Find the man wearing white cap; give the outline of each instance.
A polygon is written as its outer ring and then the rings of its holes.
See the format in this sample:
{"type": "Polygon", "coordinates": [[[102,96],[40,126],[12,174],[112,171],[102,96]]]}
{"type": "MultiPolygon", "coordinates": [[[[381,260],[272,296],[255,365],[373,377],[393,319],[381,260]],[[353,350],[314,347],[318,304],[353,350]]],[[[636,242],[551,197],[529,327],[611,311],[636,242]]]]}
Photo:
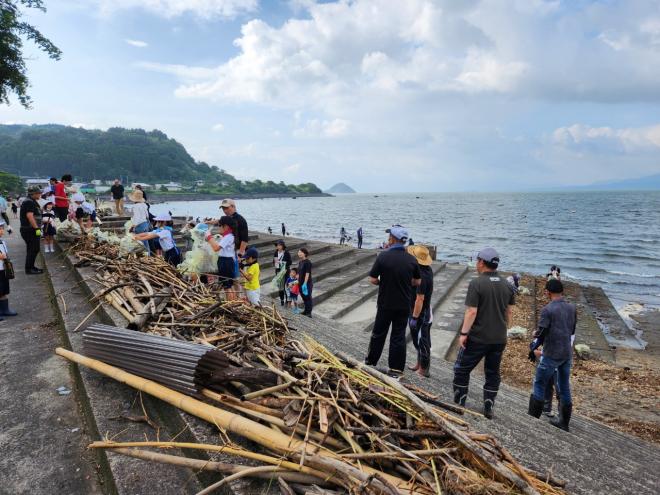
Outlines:
{"type": "Polygon", "coordinates": [[[410,309],[410,303],[413,292],[413,286],[419,286],[421,279],[420,269],[416,258],[405,251],[404,245],[409,237],[407,230],[400,225],[395,225],[385,231],[389,234],[389,248],[378,256],[369,274],[369,282],[379,287],[377,303],[377,312],[373,328],[367,355],[365,361],[367,365],[376,366],[381,356],[390,326],[392,327],[388,360],[389,374],[396,378],[402,376],[405,368],[406,354],[406,330],[410,309]]]}
{"type": "Polygon", "coordinates": [[[496,249],[487,246],[477,254],[476,270],[480,274],[470,282],[465,302],[466,309],[459,339],[460,346],[454,367],[454,378],[453,383],[454,401],[464,407],[467,396],[471,371],[484,359],[485,382],[483,390],[484,416],[492,420],[494,403],[500,384],[500,365],[507,338],[507,328],[510,324],[512,307],[515,303],[515,296],[504,277],[500,276],[497,271],[500,259],[496,249]]]}

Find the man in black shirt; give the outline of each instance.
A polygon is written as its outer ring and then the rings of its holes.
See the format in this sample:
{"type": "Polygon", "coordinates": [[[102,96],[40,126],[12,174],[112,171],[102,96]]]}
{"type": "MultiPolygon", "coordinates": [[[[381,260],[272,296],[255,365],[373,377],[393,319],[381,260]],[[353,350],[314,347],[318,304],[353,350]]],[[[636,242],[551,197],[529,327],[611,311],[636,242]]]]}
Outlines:
{"type": "Polygon", "coordinates": [[[123,211],[124,195],[124,186],[121,184],[119,179],[115,179],[113,184],[110,189],[113,199],[115,203],[115,210],[118,215],[123,215],[124,209],[123,211]]]}
{"type": "Polygon", "coordinates": [[[26,244],[26,253],[25,270],[26,274],[38,274],[43,273],[43,270],[35,267],[36,258],[40,250],[40,246],[41,230],[40,230],[42,214],[41,209],[37,201],[41,196],[41,189],[37,186],[30,186],[27,191],[28,197],[22,202],[20,212],[20,230],[21,236],[26,244]]]}
{"type": "Polygon", "coordinates": [[[221,204],[220,208],[223,210],[224,214],[233,218],[236,223],[237,228],[234,234],[236,241],[236,250],[239,259],[243,257],[248,245],[248,225],[244,217],[237,213],[235,201],[232,199],[224,199],[221,204]]]}
{"type": "Polygon", "coordinates": [[[379,286],[377,305],[377,311],[367,355],[365,361],[367,365],[376,366],[381,355],[390,326],[392,327],[388,360],[390,375],[399,378],[404,372],[406,356],[406,345],[405,338],[406,326],[410,312],[410,302],[413,292],[412,287],[420,284],[421,276],[419,266],[416,259],[405,251],[404,245],[409,236],[406,229],[398,224],[385,231],[389,234],[389,249],[379,254],[369,274],[369,282],[379,286]]]}
{"type": "Polygon", "coordinates": [[[528,413],[536,418],[540,417],[543,408],[546,387],[553,376],[557,373],[557,381],[560,398],[559,417],[551,421],[551,424],[569,432],[569,424],[572,412],[572,400],[569,380],[572,361],[572,350],[577,320],[577,313],[576,306],[564,300],[563,295],[563,283],[557,279],[549,279],[546,284],[545,291],[551,302],[542,309],[538,329],[530,346],[529,358],[533,362],[540,356],[540,361],[536,371],[532,394],[530,398],[528,413]],[[543,345],[542,353],[538,348],[543,345]]]}
{"type": "Polygon", "coordinates": [[[417,362],[415,366],[409,368],[424,377],[429,377],[431,339],[430,330],[432,322],[431,298],[433,291],[433,271],[431,267],[433,261],[427,248],[420,245],[416,245],[407,247],[407,252],[416,258],[419,265],[421,276],[421,282],[413,292],[411,300],[411,315],[408,322],[411,333],[413,344],[417,351],[417,362]]]}
{"type": "Polygon", "coordinates": [[[460,346],[454,368],[453,388],[454,392],[454,401],[461,406],[465,405],[471,372],[483,358],[484,362],[485,383],[483,391],[484,407],[484,415],[492,420],[494,403],[500,384],[500,365],[507,338],[507,330],[511,316],[511,309],[515,302],[515,297],[505,278],[498,274],[497,269],[500,259],[495,249],[488,247],[478,252],[476,268],[479,275],[470,282],[465,302],[466,309],[459,340],[460,346]]]}

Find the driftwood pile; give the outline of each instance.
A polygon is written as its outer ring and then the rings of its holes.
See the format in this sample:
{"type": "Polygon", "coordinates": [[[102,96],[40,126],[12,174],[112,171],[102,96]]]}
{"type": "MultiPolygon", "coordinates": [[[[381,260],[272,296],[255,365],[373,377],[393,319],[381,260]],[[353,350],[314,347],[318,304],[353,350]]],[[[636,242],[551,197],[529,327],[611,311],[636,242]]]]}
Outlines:
{"type": "Polygon", "coordinates": [[[160,259],[134,256],[119,258],[113,247],[86,239],[71,247],[79,262],[95,268],[97,280],[103,287],[95,297],[116,308],[134,329],[215,346],[229,356],[233,365],[257,371],[269,370],[275,378],[274,384],[218,380],[202,391],[202,401],[101,362],[59,348],[57,353],[162,399],[187,412],[261,445],[263,452],[250,452],[226,439],[221,445],[187,444],[172,442],[95,442],[91,446],[142,459],[222,472],[228,476],[202,493],[245,476],[274,479],[283,494],[305,493],[424,494],[454,493],[459,494],[559,494],[564,483],[522,467],[492,436],[473,433],[459,415],[462,411],[417,389],[412,390],[343,354],[334,354],[309,337],[297,339],[288,322],[273,308],[254,308],[239,301],[223,301],[216,287],[187,282],[175,269],[160,259]],[[259,467],[199,461],[145,449],[173,447],[218,451],[259,462],[259,467]]]}

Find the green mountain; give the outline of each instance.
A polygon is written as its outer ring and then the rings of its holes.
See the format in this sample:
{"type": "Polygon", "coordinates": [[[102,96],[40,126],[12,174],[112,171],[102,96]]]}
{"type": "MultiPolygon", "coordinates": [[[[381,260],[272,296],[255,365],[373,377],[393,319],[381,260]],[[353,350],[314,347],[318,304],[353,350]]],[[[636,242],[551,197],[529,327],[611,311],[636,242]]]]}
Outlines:
{"type": "Polygon", "coordinates": [[[0,125],[0,169],[24,176],[59,176],[70,172],[76,181],[88,181],[94,179],[109,180],[126,175],[131,182],[160,182],[175,181],[189,184],[202,179],[205,183],[205,192],[257,194],[278,193],[321,193],[320,189],[312,183],[292,185],[270,181],[239,181],[229,173],[203,162],[197,162],[180,143],[158,130],[111,128],[106,131],[84,129],[53,124],[45,125],[0,125]]]}

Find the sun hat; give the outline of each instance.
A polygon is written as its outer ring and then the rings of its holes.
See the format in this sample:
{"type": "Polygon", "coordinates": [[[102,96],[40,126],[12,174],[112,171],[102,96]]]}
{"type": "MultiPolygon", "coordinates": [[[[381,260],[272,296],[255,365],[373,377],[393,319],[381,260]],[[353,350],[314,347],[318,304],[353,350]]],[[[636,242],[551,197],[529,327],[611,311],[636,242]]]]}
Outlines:
{"type": "Polygon", "coordinates": [[[235,207],[236,205],[234,200],[229,198],[225,198],[227,199],[223,199],[220,205],[220,207],[221,209],[225,207],[231,207],[231,206],[235,207]]]}
{"type": "Polygon", "coordinates": [[[490,264],[498,265],[500,261],[499,255],[495,249],[491,247],[486,247],[478,251],[477,258],[482,260],[487,263],[492,263],[490,264]]]}
{"type": "Polygon", "coordinates": [[[80,193],[76,193],[72,195],[71,200],[75,202],[83,202],[85,201],[85,197],[84,194],[80,193]]]}
{"type": "Polygon", "coordinates": [[[140,203],[144,202],[144,196],[142,191],[138,189],[136,189],[128,196],[130,200],[136,203],[140,203]]]}
{"type": "Polygon", "coordinates": [[[428,248],[424,246],[419,245],[407,246],[407,252],[416,258],[419,265],[424,266],[428,266],[432,265],[433,261],[430,255],[428,248]]]}
{"type": "Polygon", "coordinates": [[[405,241],[410,237],[406,228],[400,225],[396,224],[389,228],[385,232],[390,234],[397,239],[401,241],[405,241]]]}
{"type": "Polygon", "coordinates": [[[160,221],[167,222],[172,220],[172,218],[170,214],[166,212],[165,213],[161,213],[155,216],[154,220],[156,221],[160,221]]]}

